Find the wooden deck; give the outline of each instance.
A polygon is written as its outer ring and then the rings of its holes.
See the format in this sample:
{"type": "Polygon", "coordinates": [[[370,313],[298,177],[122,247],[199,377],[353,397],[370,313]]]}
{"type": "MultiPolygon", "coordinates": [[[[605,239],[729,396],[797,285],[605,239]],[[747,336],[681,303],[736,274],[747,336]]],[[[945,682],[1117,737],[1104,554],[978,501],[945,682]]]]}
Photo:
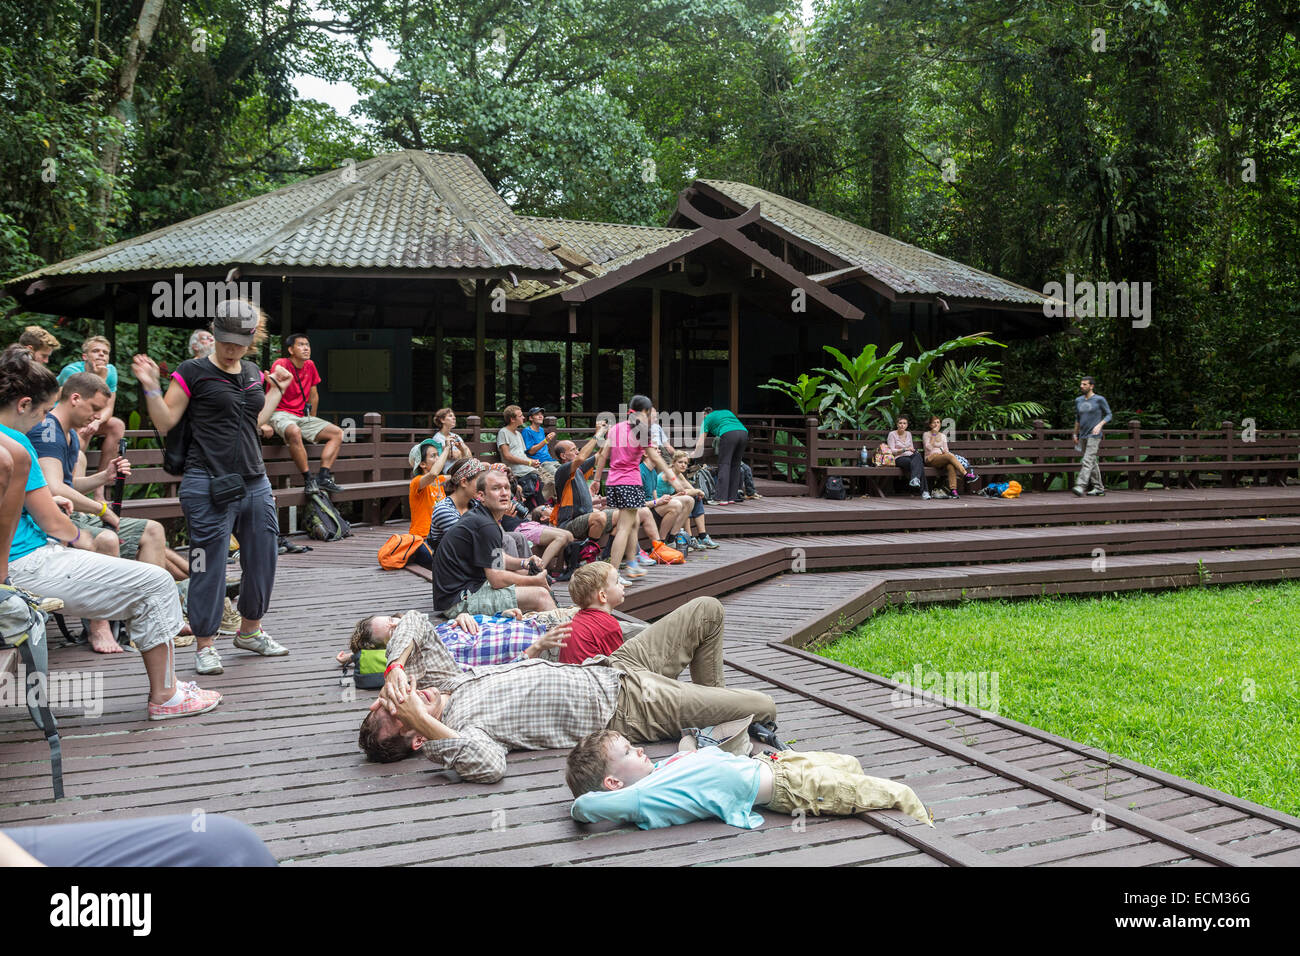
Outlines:
{"type": "MultiPolygon", "coordinates": [[[[294,865],[410,864],[863,865],[950,866],[1043,865],[1294,865],[1300,862],[1300,820],[1008,720],[941,700],[901,709],[891,706],[892,682],[809,654],[793,646],[868,615],[890,601],[1098,591],[1300,577],[1300,488],[1152,492],[1165,511],[1141,500],[1030,496],[1032,507],[1013,501],[897,502],[892,516],[875,501],[829,502],[795,498],[759,500],[709,517],[714,530],[764,514],[839,515],[848,526],[838,535],[752,533],[724,538],[721,550],[692,556],[685,567],[655,568],[628,593],[631,613],[652,618],[698,593],[720,594],[727,609],[727,682],[766,691],[777,701],[781,736],[800,749],[832,749],[856,754],[868,771],[907,782],[935,812],[935,830],[892,812],[794,822],[767,812],[763,828],[746,832],[708,821],[659,831],[578,827],[569,818],[561,750],[510,754],[508,776],[495,787],[466,783],[418,758],[394,765],[368,765],[356,748],[356,731],[371,694],[341,683],[333,658],[362,614],[432,606],[429,583],[413,573],[380,571],[373,553],[392,528],[363,528],[350,540],[282,558],[267,628],[293,650],[288,658],[262,659],[227,648],[224,674],[202,682],[227,694],[219,709],[197,718],[152,724],[144,719],[144,674],[135,656],[104,657],[54,644],[51,669],[103,674],[103,714],[92,718],[61,708],[67,800],[51,801],[44,742],[17,707],[0,708],[0,825],[181,813],[227,813],[252,825],[282,863],[294,865]],[[972,514],[957,532],[892,539],[920,508],[983,511],[984,529],[972,514]],[[1073,525],[1066,518],[1085,510],[1094,520],[1129,523],[1073,525]],[[1107,548],[1106,569],[1093,571],[1095,547],[1107,548]],[[876,533],[854,525],[870,514],[876,533]]],[[[178,652],[181,677],[192,675],[192,648],[178,652]]],[[[664,742],[648,749],[657,757],[673,748],[664,742]]]]}

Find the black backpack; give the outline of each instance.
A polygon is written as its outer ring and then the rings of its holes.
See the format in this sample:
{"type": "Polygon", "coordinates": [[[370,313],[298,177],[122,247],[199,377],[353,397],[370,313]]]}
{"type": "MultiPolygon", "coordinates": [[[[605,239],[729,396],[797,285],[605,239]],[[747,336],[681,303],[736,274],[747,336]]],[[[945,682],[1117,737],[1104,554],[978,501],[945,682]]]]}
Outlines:
{"type": "Polygon", "coordinates": [[[337,541],[351,535],[349,523],[343,518],[327,496],[322,492],[306,493],[306,502],[304,514],[304,528],[312,539],[322,541],[337,541]]]}
{"type": "Polygon", "coordinates": [[[844,481],[842,477],[837,475],[831,475],[826,478],[823,494],[823,497],[830,500],[845,500],[846,496],[846,491],[844,481]]]}

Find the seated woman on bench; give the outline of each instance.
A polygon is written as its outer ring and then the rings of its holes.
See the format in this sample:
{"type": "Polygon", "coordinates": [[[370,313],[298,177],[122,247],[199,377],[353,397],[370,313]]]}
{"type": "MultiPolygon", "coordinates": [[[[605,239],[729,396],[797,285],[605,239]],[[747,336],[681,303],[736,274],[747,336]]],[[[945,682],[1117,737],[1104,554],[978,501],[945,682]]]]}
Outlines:
{"type": "MultiPolygon", "coordinates": [[[[941,429],[941,418],[933,414],[928,422],[928,429],[923,436],[924,457],[925,465],[942,470],[946,469],[950,496],[956,499],[959,495],[958,488],[959,477],[966,482],[974,481],[977,477],[967,464],[950,450],[947,436],[941,429]]],[[[940,496],[940,491],[936,490],[935,494],[940,496]]]]}
{"type": "Polygon", "coordinates": [[[895,429],[888,433],[886,442],[904,478],[909,479],[909,488],[920,489],[922,499],[927,500],[931,498],[924,473],[925,463],[922,455],[916,451],[911,433],[908,431],[909,419],[905,416],[898,416],[895,429]]]}

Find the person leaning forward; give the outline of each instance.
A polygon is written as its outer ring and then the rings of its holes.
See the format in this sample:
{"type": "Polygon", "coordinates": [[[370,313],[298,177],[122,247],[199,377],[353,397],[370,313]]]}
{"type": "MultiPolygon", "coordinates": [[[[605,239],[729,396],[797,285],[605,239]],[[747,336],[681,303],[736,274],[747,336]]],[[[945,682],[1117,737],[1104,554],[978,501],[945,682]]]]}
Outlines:
{"type": "Polygon", "coordinates": [[[465,780],[493,784],[505,776],[507,751],[571,747],[589,733],[607,727],[638,743],[679,738],[682,728],[711,726],[751,715],[755,721],[775,722],[775,704],[767,694],[725,687],[723,672],[723,606],[713,597],[700,597],[682,606],[606,656],[592,657],[579,666],[537,659],[461,671],[440,640],[388,647],[391,666],[385,687],[362,724],[358,744],[371,760],[390,763],[421,751],[430,760],[455,771],[465,780]],[[675,679],[689,666],[691,683],[675,679]]]}

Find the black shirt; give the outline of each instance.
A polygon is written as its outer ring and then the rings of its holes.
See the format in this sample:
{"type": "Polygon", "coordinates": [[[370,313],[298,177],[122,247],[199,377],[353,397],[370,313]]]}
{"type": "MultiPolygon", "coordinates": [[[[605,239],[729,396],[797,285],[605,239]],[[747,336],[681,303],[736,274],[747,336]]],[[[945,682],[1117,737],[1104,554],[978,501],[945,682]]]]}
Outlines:
{"type": "Polygon", "coordinates": [[[224,373],[207,357],[183,361],[175,373],[182,381],[189,395],[187,411],[192,437],[185,465],[185,472],[196,471],[212,474],[238,474],[251,479],[265,474],[257,421],[265,401],[262,372],[251,362],[242,360],[239,374],[224,373]]]}
{"type": "Polygon", "coordinates": [[[469,510],[450,528],[444,533],[435,552],[433,570],[433,587],[434,605],[440,611],[444,611],[459,600],[462,591],[475,591],[486,581],[485,568],[504,567],[502,530],[486,507],[477,507],[469,510]]]}
{"type": "Polygon", "coordinates": [[[580,473],[572,485],[572,505],[561,507],[557,519],[558,525],[562,526],[569,521],[592,512],[593,504],[585,476],[589,474],[594,467],[597,456],[593,455],[581,463],[577,459],[563,464],[556,470],[555,481],[557,500],[563,500],[563,493],[565,486],[573,475],[574,465],[578,464],[580,473]]]}

